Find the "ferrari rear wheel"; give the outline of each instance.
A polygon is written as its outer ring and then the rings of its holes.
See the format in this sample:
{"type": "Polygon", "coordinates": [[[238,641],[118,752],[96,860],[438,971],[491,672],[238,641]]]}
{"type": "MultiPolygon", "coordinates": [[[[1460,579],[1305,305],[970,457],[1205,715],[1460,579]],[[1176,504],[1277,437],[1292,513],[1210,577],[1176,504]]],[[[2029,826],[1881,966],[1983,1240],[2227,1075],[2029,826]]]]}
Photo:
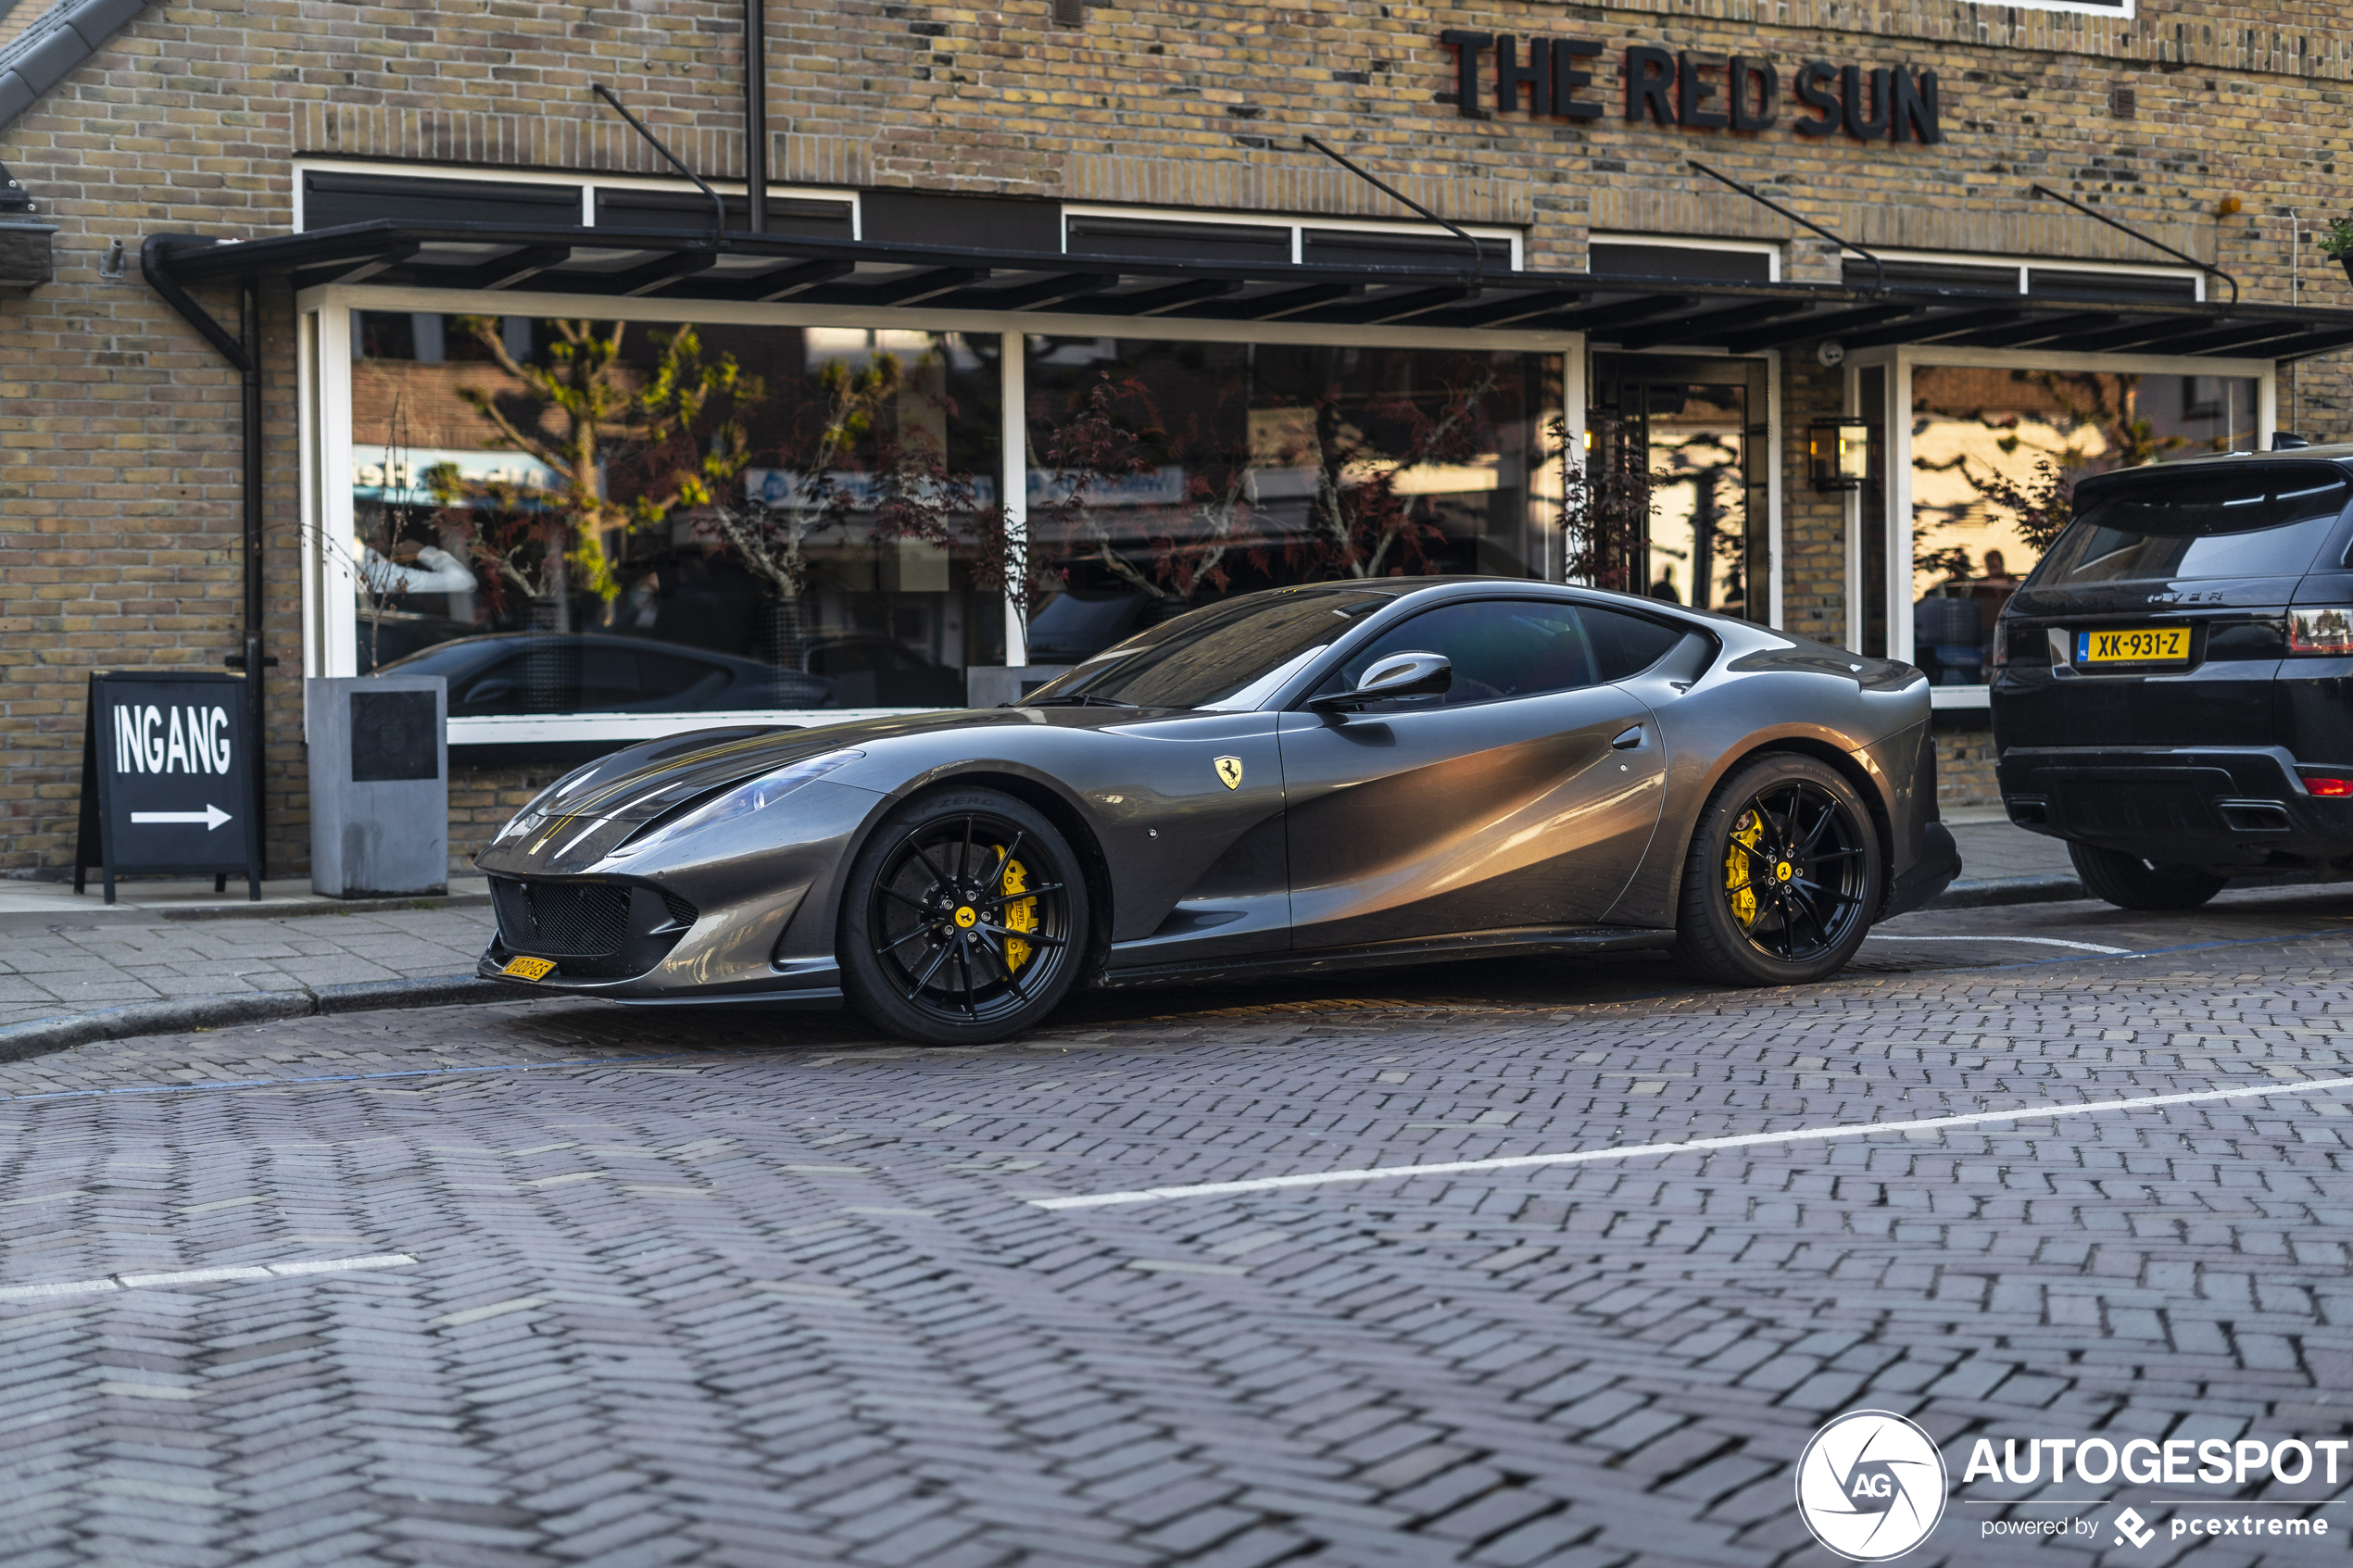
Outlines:
{"type": "Polygon", "coordinates": [[[937,1045],[982,1044],[1010,1035],[1042,1021],[1065,996],[1078,970],[1088,915],[1085,882],[1067,842],[1046,818],[1020,800],[993,791],[952,790],[916,798],[880,824],[852,865],[842,903],[838,952],[848,999],[876,1028],[895,1035],[937,1045]]]}
{"type": "Polygon", "coordinates": [[[1864,938],[1882,896],[1880,835],[1862,800],[1845,778],[1823,762],[1793,754],[1770,754],[1741,768],[1720,784],[1699,817],[1684,870],[1674,956],[1685,968],[1711,981],[1743,985],[1802,984],[1826,978],[1849,961],[1864,938]]]}

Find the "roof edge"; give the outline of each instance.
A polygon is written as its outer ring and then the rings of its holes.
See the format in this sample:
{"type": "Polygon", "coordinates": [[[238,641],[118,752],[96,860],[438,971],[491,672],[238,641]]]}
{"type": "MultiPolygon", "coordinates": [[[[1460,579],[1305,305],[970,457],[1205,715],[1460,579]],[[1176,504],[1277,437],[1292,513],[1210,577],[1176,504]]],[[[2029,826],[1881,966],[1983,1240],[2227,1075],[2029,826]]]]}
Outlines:
{"type": "Polygon", "coordinates": [[[47,92],[104,45],[147,6],[150,0],[61,0],[0,49],[0,129],[7,128],[47,92]]]}

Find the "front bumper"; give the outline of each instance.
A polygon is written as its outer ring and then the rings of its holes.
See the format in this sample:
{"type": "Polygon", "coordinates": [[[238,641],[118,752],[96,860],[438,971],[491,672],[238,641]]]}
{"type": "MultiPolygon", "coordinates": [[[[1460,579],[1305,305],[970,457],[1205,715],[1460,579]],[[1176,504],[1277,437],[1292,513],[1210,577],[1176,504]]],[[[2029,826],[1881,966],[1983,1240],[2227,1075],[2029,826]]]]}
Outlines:
{"type": "Polygon", "coordinates": [[[839,1005],[839,972],[834,957],[832,889],[860,834],[887,798],[820,778],[748,819],[723,824],[657,851],[621,852],[618,847],[635,825],[572,819],[545,831],[502,838],[475,858],[492,880],[499,934],[478,962],[477,973],[541,993],[559,991],[627,1002],[839,1005]],[[556,966],[536,983],[502,972],[518,955],[550,960],[556,966]],[[625,897],[626,919],[615,916],[625,897]]]}
{"type": "Polygon", "coordinates": [[[2013,823],[2047,835],[2122,851],[2155,862],[2205,866],[2226,872],[2327,865],[2353,856],[2353,801],[2316,798],[2304,787],[2293,755],[2283,747],[2011,746],[2002,753],[1996,771],[2005,806],[2013,823]]]}
{"type": "Polygon", "coordinates": [[[648,884],[593,878],[520,878],[493,876],[491,889],[499,929],[477,964],[477,976],[542,993],[558,991],[627,1002],[772,1003],[822,1008],[839,1005],[838,972],[831,960],[787,960],[774,950],[802,897],[803,888],[750,898],[705,915],[674,892],[648,884]],[[534,981],[508,971],[517,958],[540,959],[554,966],[534,981]]]}

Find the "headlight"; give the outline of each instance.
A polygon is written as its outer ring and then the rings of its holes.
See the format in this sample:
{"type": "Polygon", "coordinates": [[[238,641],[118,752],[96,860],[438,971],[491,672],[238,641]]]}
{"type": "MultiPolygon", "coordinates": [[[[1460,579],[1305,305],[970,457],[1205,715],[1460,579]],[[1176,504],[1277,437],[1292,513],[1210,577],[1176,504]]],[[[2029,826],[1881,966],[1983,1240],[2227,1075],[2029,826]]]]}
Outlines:
{"type": "Polygon", "coordinates": [[[2315,607],[2289,611],[2288,647],[2292,655],[2353,656],[2353,607],[2315,607]]]}
{"type": "Polygon", "coordinates": [[[845,749],[798,761],[728,788],[680,816],[666,822],[609,852],[612,857],[635,854],[671,839],[749,815],[763,809],[804,784],[865,755],[859,749],[845,749]]]}

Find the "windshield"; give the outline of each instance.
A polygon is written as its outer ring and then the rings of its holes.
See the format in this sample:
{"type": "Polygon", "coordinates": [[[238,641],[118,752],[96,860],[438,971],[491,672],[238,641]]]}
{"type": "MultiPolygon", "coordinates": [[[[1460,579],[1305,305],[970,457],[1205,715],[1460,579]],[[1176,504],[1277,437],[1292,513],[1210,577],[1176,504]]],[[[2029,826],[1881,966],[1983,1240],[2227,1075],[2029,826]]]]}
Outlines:
{"type": "Polygon", "coordinates": [[[2030,580],[2035,588],[2148,579],[2285,576],[2303,575],[2353,495],[2345,472],[2325,463],[2278,463],[2236,467],[2203,474],[2171,469],[2159,479],[2104,487],[2054,545],[2030,580]]]}
{"type": "Polygon", "coordinates": [[[1282,682],[1367,613],[1391,601],[1387,595],[1346,588],[1317,588],[1247,596],[1180,616],[1114,647],[1030,695],[1026,707],[1085,701],[1168,709],[1252,709],[1262,706],[1282,682]]]}

